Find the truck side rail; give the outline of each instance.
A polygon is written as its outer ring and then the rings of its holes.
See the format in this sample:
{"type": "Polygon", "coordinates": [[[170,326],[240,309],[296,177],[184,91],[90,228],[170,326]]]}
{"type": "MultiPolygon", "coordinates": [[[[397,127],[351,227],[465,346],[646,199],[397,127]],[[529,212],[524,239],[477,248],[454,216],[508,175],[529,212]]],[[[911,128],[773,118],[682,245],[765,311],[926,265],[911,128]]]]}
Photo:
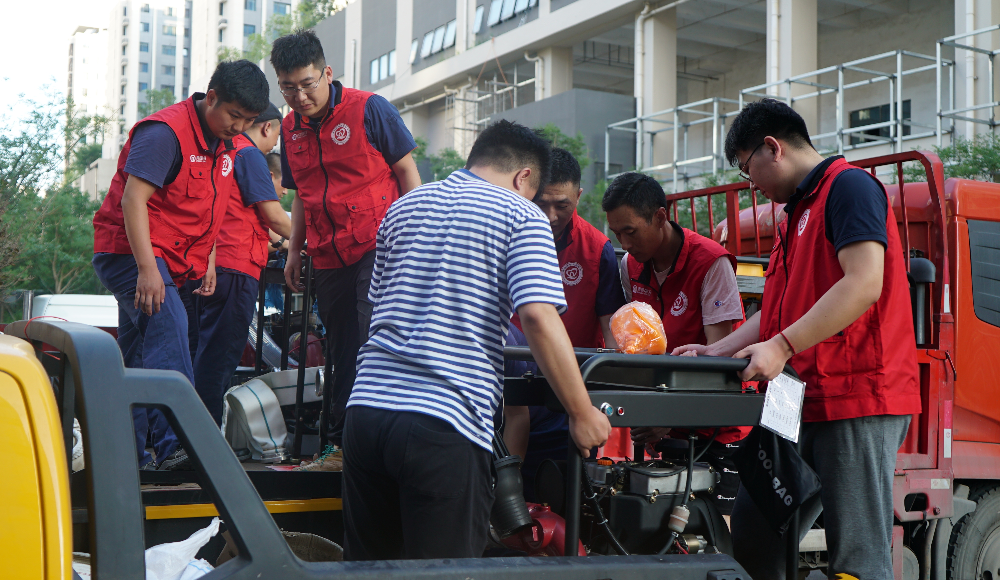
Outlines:
{"type": "Polygon", "coordinates": [[[575,578],[626,578],[640,580],[666,577],[703,580],[713,571],[727,573],[726,578],[749,578],[733,559],[724,555],[637,556],[597,558],[496,558],[441,560],[308,563],[293,555],[244,471],[187,379],[175,371],[125,369],[119,349],[111,335],[81,323],[37,321],[19,321],[7,326],[5,332],[31,342],[39,359],[60,360],[63,376],[52,377],[65,388],[72,387],[75,401],[60,410],[71,423],[74,406],[82,426],[84,450],[88,464],[86,471],[89,536],[93,578],[101,580],[144,578],[143,519],[131,408],[137,406],[157,408],[163,412],[192,459],[203,487],[207,489],[238,547],[239,555],[205,576],[206,580],[276,578],[295,580],[330,578],[474,578],[487,579],[544,577],[555,580],[575,578]]]}

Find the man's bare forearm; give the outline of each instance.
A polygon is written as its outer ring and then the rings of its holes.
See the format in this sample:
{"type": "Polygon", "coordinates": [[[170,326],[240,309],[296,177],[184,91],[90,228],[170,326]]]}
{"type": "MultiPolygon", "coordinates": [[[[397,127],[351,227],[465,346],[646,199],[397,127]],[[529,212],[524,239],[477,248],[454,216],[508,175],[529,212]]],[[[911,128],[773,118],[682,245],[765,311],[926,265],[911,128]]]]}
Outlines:
{"type": "Polygon", "coordinates": [[[305,242],[306,232],[304,213],[304,205],[297,191],[292,203],[291,234],[288,238],[289,242],[289,252],[300,252],[305,242]]]}
{"type": "Polygon", "coordinates": [[[570,416],[582,416],[592,405],[583,383],[572,345],[557,311],[551,304],[533,303],[521,306],[518,310],[523,330],[534,358],[551,387],[570,416]]]}

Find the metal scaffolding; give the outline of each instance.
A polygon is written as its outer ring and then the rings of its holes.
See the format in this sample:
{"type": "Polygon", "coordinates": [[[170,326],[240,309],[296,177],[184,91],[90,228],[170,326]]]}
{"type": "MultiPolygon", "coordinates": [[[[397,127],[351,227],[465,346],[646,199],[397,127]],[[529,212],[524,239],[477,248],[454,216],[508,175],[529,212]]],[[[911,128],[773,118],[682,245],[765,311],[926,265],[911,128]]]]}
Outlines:
{"type": "Polygon", "coordinates": [[[987,126],[993,132],[998,125],[995,108],[1000,105],[996,98],[995,92],[996,68],[995,57],[1000,54],[1000,50],[991,50],[980,48],[968,43],[958,43],[959,40],[971,39],[975,43],[975,37],[1000,30],[1000,24],[963,34],[956,35],[939,40],[936,45],[937,79],[938,90],[936,107],[937,113],[936,133],[938,147],[942,147],[944,134],[949,133],[954,136],[956,120],[987,126]],[[945,46],[955,48],[955,57],[953,62],[959,62],[959,51],[965,51],[966,66],[971,69],[965,73],[975,79],[975,54],[985,55],[987,62],[987,103],[976,104],[975,94],[970,98],[966,95],[967,102],[972,102],[968,106],[955,108],[955,93],[954,66],[951,67],[951,74],[949,78],[949,108],[944,111],[940,89],[942,81],[942,69],[950,63],[942,57],[942,50],[945,46]],[[987,109],[989,114],[988,119],[976,118],[974,114],[987,109]],[[945,118],[949,120],[950,126],[946,131],[943,127],[945,118]]]}
{"type": "MultiPolygon", "coordinates": [[[[830,130],[812,135],[813,142],[819,150],[839,153],[865,147],[888,145],[893,153],[904,151],[904,141],[937,136],[940,144],[942,114],[954,116],[965,111],[985,108],[991,105],[980,105],[967,109],[941,111],[940,103],[943,97],[954,103],[954,61],[942,58],[940,42],[936,57],[904,50],[891,51],[740,90],[737,100],[713,97],[607,125],[605,133],[605,173],[610,180],[610,139],[612,131],[630,132],[636,136],[636,170],[662,176],[664,181],[672,182],[674,193],[686,189],[691,179],[719,174],[725,167],[724,145],[727,119],[736,115],[746,101],[766,97],[783,99],[791,106],[812,99],[818,104],[820,98],[829,95],[835,99],[835,112],[830,130]],[[933,125],[922,124],[904,116],[904,80],[907,76],[931,71],[936,72],[937,123],[933,125]],[[887,120],[851,127],[845,107],[845,96],[849,90],[885,83],[889,106],[887,120]],[[656,134],[672,131],[672,160],[667,163],[654,164],[654,145],[656,134]],[[689,135],[691,128],[711,124],[711,130],[702,143],[691,145],[689,135]],[[845,80],[845,75],[860,76],[860,80],[845,80]],[[944,76],[949,82],[946,92],[942,86],[944,76]],[[805,86],[809,92],[794,94],[805,86]],[[700,154],[691,157],[691,150],[698,150],[700,154]],[[880,135],[882,129],[888,129],[888,135],[880,135]]],[[[979,34],[999,29],[993,27],[972,33],[979,34]]],[[[916,100],[929,98],[924,94],[913,94],[916,100]]],[[[943,40],[953,47],[956,37],[943,40]]],[[[977,49],[993,56],[1000,52],[977,49]]],[[[830,123],[828,115],[821,120],[830,123]]]]}
{"type": "Polygon", "coordinates": [[[494,78],[473,86],[465,87],[447,95],[445,104],[446,112],[446,127],[453,135],[454,148],[463,156],[467,156],[477,136],[491,121],[497,114],[534,101],[534,78],[519,80],[516,66],[509,82],[499,79],[494,73],[494,78]]]}

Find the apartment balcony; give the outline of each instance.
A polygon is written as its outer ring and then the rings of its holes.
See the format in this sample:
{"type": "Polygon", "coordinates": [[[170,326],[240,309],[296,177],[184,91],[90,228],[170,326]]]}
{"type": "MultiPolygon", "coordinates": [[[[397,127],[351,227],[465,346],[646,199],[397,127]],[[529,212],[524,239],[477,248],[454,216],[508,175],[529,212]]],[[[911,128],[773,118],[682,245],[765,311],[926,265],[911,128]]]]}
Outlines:
{"type": "Polygon", "coordinates": [[[223,29],[227,28],[228,24],[227,19],[225,18],[220,18],[218,22],[218,29],[222,30],[223,29]]]}

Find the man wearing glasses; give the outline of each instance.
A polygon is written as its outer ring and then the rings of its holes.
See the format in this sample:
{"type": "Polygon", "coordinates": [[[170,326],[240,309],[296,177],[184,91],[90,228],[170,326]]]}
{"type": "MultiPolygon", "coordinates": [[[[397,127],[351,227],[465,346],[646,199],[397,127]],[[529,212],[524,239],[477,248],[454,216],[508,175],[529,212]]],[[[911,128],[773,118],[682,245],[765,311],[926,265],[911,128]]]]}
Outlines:
{"type": "Polygon", "coordinates": [[[372,306],[367,297],[375,256],[375,234],[389,206],[401,195],[420,185],[420,177],[410,152],[417,146],[395,108],[379,95],[344,87],[333,79],[332,70],[327,66],[320,41],[312,30],[303,30],[274,41],[270,61],[276,71],[280,90],[292,111],[283,119],[281,152],[282,186],[297,191],[292,208],[292,230],[284,276],[290,288],[300,289],[301,251],[305,242],[316,269],[315,278],[320,316],[326,329],[327,345],[326,353],[327,373],[334,367],[332,444],[340,448],[345,407],[353,386],[358,349],[367,338],[372,306]]]}
{"type": "MultiPolygon", "coordinates": [[[[882,184],[867,172],[849,164],[842,156],[822,157],[812,146],[803,118],[784,103],[769,98],[746,106],[733,122],[725,144],[726,157],[772,202],[786,203],[767,272],[761,311],[730,335],[709,346],[686,345],[673,352],[751,359],[743,380],[771,380],[789,363],[806,383],[800,441],[801,456],[814,468],[823,486],[819,494],[800,507],[800,531],[804,535],[822,510],[829,556],[829,577],[842,573],[865,579],[892,579],[893,478],[897,451],[903,442],[912,415],[921,411],[911,310],[906,273],[896,221],[882,184]]],[[[784,578],[785,544],[768,524],[754,502],[742,489],[737,496],[732,517],[735,557],[753,578],[784,578]]]]}

